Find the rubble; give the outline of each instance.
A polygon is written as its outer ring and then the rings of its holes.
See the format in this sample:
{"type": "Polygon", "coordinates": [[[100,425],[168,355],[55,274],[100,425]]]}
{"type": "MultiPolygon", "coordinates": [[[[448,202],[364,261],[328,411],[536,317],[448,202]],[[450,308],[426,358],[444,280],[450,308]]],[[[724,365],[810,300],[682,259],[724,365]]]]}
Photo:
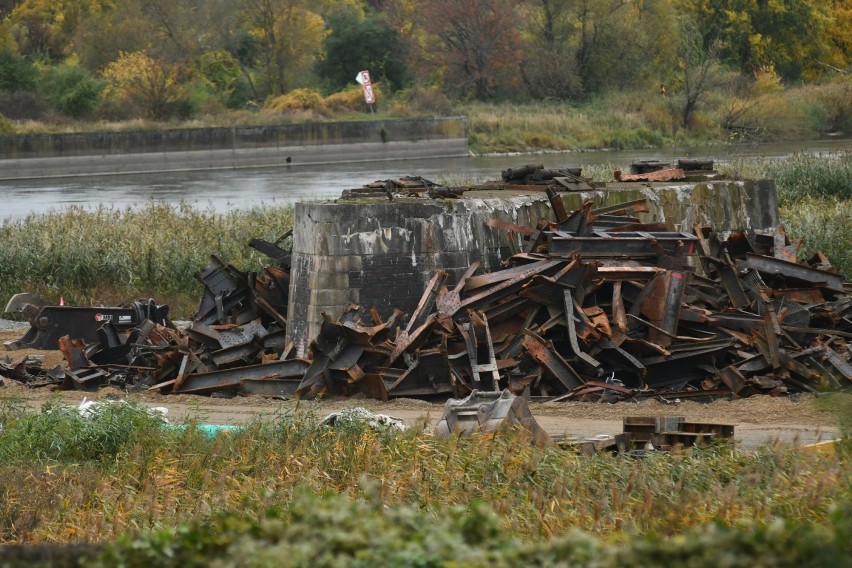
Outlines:
{"type": "MultiPolygon", "coordinates": [[[[524,246],[498,270],[485,273],[476,262],[453,280],[448,272],[436,269],[413,313],[396,312],[382,320],[377,310],[353,306],[343,314],[326,314],[306,360],[295,357],[285,338],[290,256],[280,243],[254,239],[250,245],[276,261],[258,273],[242,272],[214,257],[197,277],[205,287],[196,317],[185,331],[148,319],[127,330],[107,320],[97,330],[97,343],[71,336],[58,342],[68,362],[68,370],[34,376],[25,360],[0,365],[1,374],[35,385],[52,381],[63,388],[92,389],[108,384],[180,394],[230,393],[282,397],[351,396],[359,393],[382,400],[399,397],[464,397],[476,392],[506,390],[516,396],[554,402],[739,397],[848,387],[852,378],[852,300],[848,287],[821,254],[797,263],[797,245],[789,242],[783,230],[719,233],[706,226],[672,232],[658,223],[643,223],[637,214],[648,210],[644,198],[595,209],[588,201],[578,211],[567,212],[557,192],[593,184],[574,169],[549,170],[535,165],[503,171],[503,180],[479,188],[520,187],[547,193],[556,219],[529,228],[494,219],[492,228],[517,234],[524,246]]],[[[419,177],[373,183],[347,196],[412,194],[443,197],[461,195],[419,177]]],[[[677,169],[707,175],[707,163],[680,161],[677,169]]],[[[666,164],[644,164],[634,176],[667,172],[666,164]]]]}
{"type": "Polygon", "coordinates": [[[363,424],[374,430],[380,431],[393,430],[402,431],[406,430],[406,426],[403,420],[398,418],[383,414],[376,414],[362,407],[353,407],[337,412],[329,414],[319,422],[319,426],[339,427],[339,426],[363,424]]]}

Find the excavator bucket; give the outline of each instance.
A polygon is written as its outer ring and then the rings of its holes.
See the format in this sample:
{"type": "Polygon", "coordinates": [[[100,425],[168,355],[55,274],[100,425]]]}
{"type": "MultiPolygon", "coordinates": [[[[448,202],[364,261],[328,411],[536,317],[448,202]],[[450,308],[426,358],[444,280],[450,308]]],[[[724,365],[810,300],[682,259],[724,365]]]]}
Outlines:
{"type": "Polygon", "coordinates": [[[435,428],[435,435],[442,437],[458,436],[469,437],[475,433],[493,433],[519,427],[527,431],[530,435],[534,444],[545,445],[552,443],[552,439],[537,422],[531,413],[527,402],[523,397],[518,397],[507,389],[502,391],[486,392],[474,390],[466,399],[451,399],[446,402],[444,415],[435,428]]]}

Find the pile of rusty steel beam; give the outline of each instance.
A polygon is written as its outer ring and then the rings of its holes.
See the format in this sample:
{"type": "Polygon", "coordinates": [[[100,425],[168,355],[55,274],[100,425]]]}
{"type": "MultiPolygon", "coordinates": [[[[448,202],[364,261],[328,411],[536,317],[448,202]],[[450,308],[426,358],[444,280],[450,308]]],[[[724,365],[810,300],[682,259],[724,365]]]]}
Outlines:
{"type": "Polygon", "coordinates": [[[299,396],[364,394],[378,398],[465,394],[474,390],[498,391],[506,387],[516,394],[560,400],[610,401],[645,398],[731,397],[848,387],[851,379],[852,300],[840,277],[821,256],[799,264],[780,226],[772,235],[741,231],[726,236],[698,227],[694,233],[666,231],[657,226],[645,226],[631,214],[643,206],[635,202],[593,211],[590,203],[570,214],[561,209],[559,196],[551,195],[558,221],[533,228],[494,224],[526,236],[526,250],[509,258],[503,270],[481,274],[476,263],[450,286],[447,273],[438,269],[407,323],[398,312],[383,322],[373,310],[369,323],[356,306],[337,321],[327,317],[311,349],[314,359],[294,393],[299,396]]]}
{"type": "MultiPolygon", "coordinates": [[[[669,231],[663,225],[643,223],[636,214],[647,210],[644,199],[593,210],[590,202],[569,214],[552,186],[545,187],[557,220],[528,228],[494,220],[490,226],[515,233],[525,248],[507,260],[502,270],[485,273],[477,262],[453,279],[446,271],[436,270],[414,311],[407,317],[398,310],[384,320],[377,310],[354,306],[339,317],[326,316],[305,360],[294,358],[285,338],[290,256],[279,244],[255,240],[250,244],[278,262],[258,273],[244,273],[213,258],[210,265],[197,275],[205,289],[196,318],[185,331],[148,320],[126,332],[105,321],[95,345],[67,336],[59,342],[70,367],[63,375],[54,370],[31,381],[35,386],[57,381],[65,388],[92,389],[108,384],[182,394],[258,394],[268,396],[364,395],[382,400],[397,397],[465,396],[474,391],[501,391],[558,401],[612,401],[659,397],[667,399],[733,397],[849,387],[852,379],[852,298],[842,279],[821,254],[797,263],[797,245],[789,243],[782,227],[766,233],[739,231],[724,235],[699,226],[693,232],[669,231]]],[[[16,377],[34,377],[31,360],[5,364],[16,377]]],[[[535,176],[539,168],[503,176],[535,176]]]]}
{"type": "MultiPolygon", "coordinates": [[[[93,390],[108,385],[126,389],[152,388],[177,393],[212,393],[226,386],[232,391],[241,388],[246,393],[270,387],[264,383],[257,387],[258,380],[302,376],[308,365],[305,361],[278,361],[285,348],[286,314],[289,289],[290,255],[280,244],[286,235],[274,242],[252,239],[248,245],[276,261],[257,272],[243,272],[212,255],[209,266],[195,275],[203,285],[203,293],[195,318],[185,330],[179,330],[167,319],[145,318],[132,328],[121,324],[119,317],[102,318],[93,341],[86,333],[89,327],[79,325],[81,309],[67,306],[51,306],[60,325],[48,326],[53,332],[64,328],[68,334],[58,338],[58,345],[41,346],[61,349],[67,362],[67,369],[43,370],[39,360],[29,356],[0,363],[0,374],[34,387],[57,386],[64,389],[93,390]]],[[[41,323],[37,316],[32,328],[36,330],[41,323]]],[[[99,310],[89,309],[82,312],[86,316],[99,310]]],[[[150,312],[159,314],[166,310],[161,309],[150,312]]]]}

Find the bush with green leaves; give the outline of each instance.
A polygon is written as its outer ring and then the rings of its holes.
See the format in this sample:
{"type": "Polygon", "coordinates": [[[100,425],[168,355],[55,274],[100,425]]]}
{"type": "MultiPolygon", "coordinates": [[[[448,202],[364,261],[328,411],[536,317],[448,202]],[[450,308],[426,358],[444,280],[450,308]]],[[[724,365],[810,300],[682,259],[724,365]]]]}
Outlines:
{"type": "Polygon", "coordinates": [[[42,96],[49,101],[54,110],[64,115],[76,118],[83,118],[91,115],[98,106],[100,94],[104,86],[103,82],[94,77],[85,68],[74,65],[59,65],[46,68],[40,80],[39,89],[42,96]]]}
{"type": "Polygon", "coordinates": [[[753,524],[735,527],[714,524],[696,527],[673,537],[661,538],[650,535],[628,534],[612,541],[604,541],[576,529],[540,543],[525,541],[502,529],[496,512],[483,503],[451,507],[434,515],[410,506],[383,506],[379,500],[356,500],[332,494],[317,496],[302,492],[286,508],[272,507],[259,519],[237,513],[220,515],[174,528],[161,529],[139,537],[127,535],[105,549],[93,566],[158,567],[360,567],[377,566],[396,567],[487,566],[492,568],[539,566],[613,568],[623,567],[664,568],[671,566],[748,568],[759,567],[832,567],[842,565],[852,552],[852,507],[848,503],[836,509],[828,526],[776,520],[766,525],[753,524]]]}
{"type": "Polygon", "coordinates": [[[7,91],[9,92],[33,90],[36,86],[38,74],[34,66],[21,56],[8,49],[0,49],[0,91],[7,91]]]}

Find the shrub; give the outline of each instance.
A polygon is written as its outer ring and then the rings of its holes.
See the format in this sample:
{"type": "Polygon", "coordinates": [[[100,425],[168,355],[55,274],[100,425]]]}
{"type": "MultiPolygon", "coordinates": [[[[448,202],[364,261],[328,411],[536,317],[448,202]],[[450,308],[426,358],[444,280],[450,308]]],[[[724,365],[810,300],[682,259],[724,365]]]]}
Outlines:
{"type": "Polygon", "coordinates": [[[113,458],[122,450],[141,439],[145,439],[152,430],[161,428],[163,423],[159,417],[152,416],[144,405],[125,403],[106,404],[93,408],[90,415],[85,417],[74,407],[47,403],[38,414],[13,414],[5,416],[0,431],[0,459],[5,463],[20,461],[58,460],[62,461],[99,460],[113,458]]]}
{"type": "Polygon", "coordinates": [[[847,280],[852,281],[852,222],[850,222],[850,210],[852,210],[852,201],[832,198],[805,197],[782,205],[779,213],[791,240],[801,239],[803,243],[799,251],[799,258],[808,258],[818,251],[824,252],[837,270],[847,280]]]}
{"type": "Polygon", "coordinates": [[[1,114],[0,115],[0,135],[14,135],[17,131],[14,122],[10,120],[1,114]]]}
{"type": "Polygon", "coordinates": [[[219,254],[226,261],[246,269],[257,269],[269,260],[245,246],[251,237],[274,239],[292,226],[292,207],[267,206],[221,214],[184,205],[174,206],[150,203],[144,207],[123,210],[106,207],[90,210],[75,208],[3,223],[0,231],[0,297],[6,298],[24,289],[53,298],[63,293],[69,303],[83,305],[110,305],[143,296],[169,302],[175,317],[186,317],[197,304],[200,290],[193,273],[207,265],[211,253],[219,254]],[[133,227],[134,239],[126,239],[128,227],[133,227]]]}
{"type": "Polygon", "coordinates": [[[723,168],[723,172],[735,178],[756,179],[773,179],[776,183],[780,199],[785,202],[807,197],[829,197],[844,200],[852,199],[852,151],[841,152],[818,155],[807,153],[797,153],[782,159],[765,159],[755,158],[735,159],[723,168]]]}
{"type": "Polygon", "coordinates": [[[636,535],[610,544],[577,530],[542,543],[521,541],[515,534],[501,530],[498,517],[490,507],[476,502],[467,507],[451,507],[434,516],[409,506],[383,507],[380,501],[355,501],[343,496],[328,495],[318,497],[302,492],[286,510],[275,506],[258,519],[242,514],[226,514],[173,529],[164,529],[136,538],[122,538],[117,544],[107,546],[96,565],[105,566],[150,567],[239,566],[338,567],[375,566],[483,566],[508,567],[537,566],[614,568],[618,567],[715,566],[831,567],[841,565],[852,549],[848,539],[851,524],[846,515],[852,512],[848,504],[836,512],[827,528],[804,522],[775,521],[768,524],[730,528],[719,524],[696,527],[672,538],[636,535]]]}
{"type": "Polygon", "coordinates": [[[220,93],[225,105],[229,108],[241,108],[251,99],[250,87],[242,72],[238,61],[229,52],[222,50],[217,51],[207,52],[201,55],[197,64],[199,70],[206,81],[210,83],[216,92],[220,93]]]}
{"type": "Polygon", "coordinates": [[[367,109],[362,88],[358,85],[327,96],[324,100],[324,106],[333,112],[362,112],[367,109]]]}
{"type": "Polygon", "coordinates": [[[22,57],[7,49],[0,49],[0,91],[6,91],[10,92],[34,90],[37,82],[37,72],[35,68],[22,57]]]}
{"type": "Polygon", "coordinates": [[[81,118],[91,115],[98,105],[100,94],[104,85],[81,66],[60,65],[47,68],[40,79],[40,93],[50,102],[52,107],[59,113],[76,118],[81,118]]]}
{"type": "Polygon", "coordinates": [[[426,114],[438,116],[447,116],[453,114],[453,104],[445,94],[438,88],[431,88],[415,87],[399,93],[391,109],[393,113],[405,115],[410,114],[419,115],[426,114]]]}
{"type": "Polygon", "coordinates": [[[304,88],[299,88],[274,98],[268,100],[264,106],[265,110],[277,113],[286,113],[294,111],[312,111],[321,112],[326,110],[325,102],[322,96],[319,92],[312,89],[304,88]]]}

